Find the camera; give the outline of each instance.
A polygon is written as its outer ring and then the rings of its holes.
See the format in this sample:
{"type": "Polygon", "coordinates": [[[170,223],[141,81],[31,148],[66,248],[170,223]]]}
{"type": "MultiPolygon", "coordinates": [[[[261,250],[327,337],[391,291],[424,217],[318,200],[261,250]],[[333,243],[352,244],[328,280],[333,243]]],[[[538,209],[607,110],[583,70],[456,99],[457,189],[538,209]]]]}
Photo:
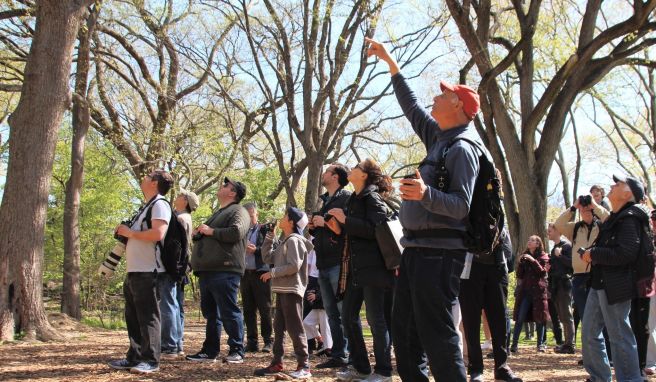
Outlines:
{"type": "Polygon", "coordinates": [[[582,195],[578,197],[578,201],[579,203],[582,207],[586,207],[590,205],[592,202],[592,196],[590,195],[582,195]]]}
{"type": "Polygon", "coordinates": [[[202,239],[204,235],[200,232],[198,232],[192,236],[192,241],[198,241],[202,239]]]}
{"type": "MultiPolygon", "coordinates": [[[[117,233],[115,233],[113,237],[121,243],[125,245],[127,244],[128,238],[117,233]]],[[[121,221],[120,225],[125,225],[129,227],[132,225],[132,221],[126,220],[122,221],[121,221]]]]}
{"type": "Polygon", "coordinates": [[[263,224],[261,228],[260,229],[265,235],[270,232],[273,232],[276,226],[276,222],[274,221],[271,222],[263,224]]]}

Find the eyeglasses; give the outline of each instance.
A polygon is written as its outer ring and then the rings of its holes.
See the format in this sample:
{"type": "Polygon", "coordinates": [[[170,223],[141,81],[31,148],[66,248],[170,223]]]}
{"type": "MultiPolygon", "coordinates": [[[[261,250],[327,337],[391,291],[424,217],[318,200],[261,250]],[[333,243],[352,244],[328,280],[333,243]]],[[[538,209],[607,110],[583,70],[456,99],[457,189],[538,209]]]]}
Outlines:
{"type": "Polygon", "coordinates": [[[366,172],[364,168],[361,166],[362,165],[358,163],[353,169],[357,169],[356,168],[363,172],[366,172]]]}

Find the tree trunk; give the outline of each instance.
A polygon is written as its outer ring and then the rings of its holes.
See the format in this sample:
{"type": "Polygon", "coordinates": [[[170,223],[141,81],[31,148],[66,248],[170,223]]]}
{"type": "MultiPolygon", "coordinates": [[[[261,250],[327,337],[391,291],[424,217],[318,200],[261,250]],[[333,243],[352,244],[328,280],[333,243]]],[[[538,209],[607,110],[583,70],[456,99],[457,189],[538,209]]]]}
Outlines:
{"type": "Polygon", "coordinates": [[[89,107],[86,100],[90,62],[90,37],[94,30],[97,16],[97,7],[90,12],[86,25],[81,27],[78,33],[79,42],[75,83],[75,95],[73,99],[72,121],[73,135],[71,157],[71,174],[66,184],[66,191],[63,228],[64,243],[63,288],[61,302],[61,312],[79,320],[81,319],[80,298],[80,257],[79,214],[80,198],[84,177],[84,161],[85,141],[90,123],[89,107]]]}
{"type": "Polygon", "coordinates": [[[320,208],[319,198],[321,187],[321,178],[323,166],[322,160],[315,156],[308,158],[308,165],[307,182],[305,196],[305,210],[311,212],[316,211],[320,208]]]}
{"type": "Polygon", "coordinates": [[[48,196],[58,132],[64,112],[70,103],[69,80],[73,49],[80,23],[88,1],[76,0],[45,0],[37,2],[35,31],[27,60],[21,96],[17,107],[10,119],[9,156],[6,184],[0,210],[0,320],[0,340],[12,340],[14,333],[9,328],[24,332],[27,339],[38,339],[47,340],[61,337],[48,323],[42,299],[42,280],[43,246],[48,196]],[[13,316],[14,310],[17,314],[17,323],[13,316]],[[10,296],[10,289],[15,292],[10,296]]]}

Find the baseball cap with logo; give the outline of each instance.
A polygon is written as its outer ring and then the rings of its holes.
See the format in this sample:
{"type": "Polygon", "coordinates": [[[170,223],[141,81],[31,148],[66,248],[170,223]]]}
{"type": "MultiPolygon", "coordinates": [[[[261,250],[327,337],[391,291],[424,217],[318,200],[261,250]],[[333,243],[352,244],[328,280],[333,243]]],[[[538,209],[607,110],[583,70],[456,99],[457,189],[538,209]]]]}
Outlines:
{"type": "Polygon", "coordinates": [[[454,92],[463,103],[463,110],[468,118],[473,119],[475,115],[479,112],[480,108],[480,98],[477,92],[472,88],[466,85],[453,85],[443,81],[440,82],[440,87],[442,91],[447,90],[454,92]]]}

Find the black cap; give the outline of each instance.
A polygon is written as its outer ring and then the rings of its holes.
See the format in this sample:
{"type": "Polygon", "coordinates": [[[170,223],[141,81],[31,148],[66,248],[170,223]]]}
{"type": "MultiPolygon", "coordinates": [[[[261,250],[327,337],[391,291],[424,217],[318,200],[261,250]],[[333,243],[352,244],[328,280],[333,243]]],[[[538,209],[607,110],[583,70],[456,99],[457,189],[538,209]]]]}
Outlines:
{"type": "Polygon", "coordinates": [[[234,181],[230,180],[227,176],[224,179],[224,184],[228,184],[228,183],[232,185],[236,194],[236,201],[239,202],[246,196],[246,192],[247,190],[246,186],[242,183],[238,181],[234,181]]]}
{"type": "Polygon", "coordinates": [[[295,207],[288,207],[286,211],[288,218],[292,220],[295,226],[295,230],[298,234],[302,235],[304,230],[308,223],[308,218],[306,214],[301,210],[295,207]]]}
{"type": "Polygon", "coordinates": [[[622,182],[627,184],[631,190],[631,191],[636,202],[639,203],[645,198],[645,191],[643,183],[637,178],[631,176],[613,175],[613,181],[617,183],[618,182],[622,182]]]}

